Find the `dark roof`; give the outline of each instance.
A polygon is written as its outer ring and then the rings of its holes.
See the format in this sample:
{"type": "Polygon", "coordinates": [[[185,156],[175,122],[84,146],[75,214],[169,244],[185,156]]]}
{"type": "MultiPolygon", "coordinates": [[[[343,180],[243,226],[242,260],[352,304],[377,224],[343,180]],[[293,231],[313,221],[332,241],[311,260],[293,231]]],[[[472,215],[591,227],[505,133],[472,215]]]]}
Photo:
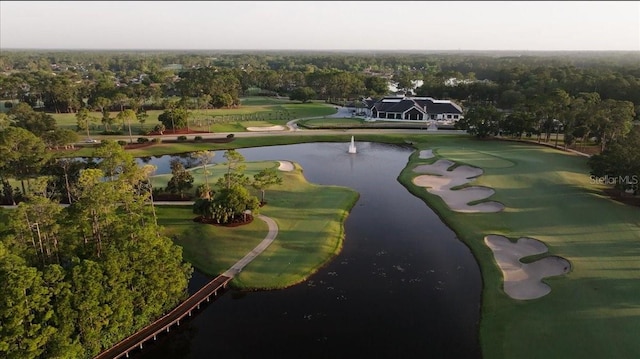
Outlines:
{"type": "Polygon", "coordinates": [[[439,103],[435,102],[437,103],[431,103],[433,104],[427,106],[427,113],[431,114],[446,113],[458,114],[462,114],[462,110],[454,104],[452,103],[439,103]]]}
{"type": "Polygon", "coordinates": [[[415,106],[416,106],[416,103],[412,101],[406,100],[404,100],[397,103],[389,103],[387,107],[386,112],[402,113],[410,109],[415,106]]]}
{"type": "Polygon", "coordinates": [[[373,106],[378,100],[376,99],[370,98],[366,98],[368,99],[363,99],[362,101],[365,105],[367,108],[371,109],[373,106]]]}
{"type": "Polygon", "coordinates": [[[463,114],[462,110],[458,105],[447,100],[437,100],[427,97],[386,97],[370,104],[374,100],[370,99],[365,100],[369,108],[371,109],[375,107],[377,111],[397,113],[401,113],[406,111],[415,106],[422,112],[425,112],[425,106],[427,114],[452,113],[463,114]]]}

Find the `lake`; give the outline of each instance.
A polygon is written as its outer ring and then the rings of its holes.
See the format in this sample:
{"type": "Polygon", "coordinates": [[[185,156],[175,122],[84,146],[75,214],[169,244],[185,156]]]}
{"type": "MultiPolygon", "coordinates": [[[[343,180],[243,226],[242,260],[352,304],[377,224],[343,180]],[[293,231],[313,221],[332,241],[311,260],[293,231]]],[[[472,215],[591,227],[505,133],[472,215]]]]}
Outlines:
{"type": "MultiPolygon", "coordinates": [[[[208,358],[220,356],[244,358],[481,358],[478,331],[482,282],[478,265],[470,251],[425,203],[411,194],[397,181],[397,177],[406,164],[412,149],[400,146],[355,141],[358,154],[347,154],[349,143],[315,143],[242,149],[238,150],[248,161],[271,160],[290,160],[300,164],[308,181],[315,183],[347,186],[359,191],[360,198],[345,222],[345,240],[342,252],[306,282],[284,290],[252,292],[230,291],[201,311],[196,316],[156,342],[146,344],[144,350],[131,353],[133,358],[208,358]]],[[[169,173],[169,155],[149,160],[158,167],[158,173],[169,173]]],[[[210,278],[195,272],[190,284],[191,293],[210,278]]],[[[214,162],[224,162],[223,151],[217,151],[214,162]]]]}

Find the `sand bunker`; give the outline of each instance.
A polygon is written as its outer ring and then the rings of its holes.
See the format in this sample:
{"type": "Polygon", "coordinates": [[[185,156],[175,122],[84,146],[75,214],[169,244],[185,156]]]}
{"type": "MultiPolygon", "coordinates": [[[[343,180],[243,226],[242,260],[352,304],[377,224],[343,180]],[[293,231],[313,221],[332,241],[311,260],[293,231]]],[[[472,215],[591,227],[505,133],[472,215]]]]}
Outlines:
{"type": "Polygon", "coordinates": [[[278,168],[281,171],[288,171],[286,172],[292,171],[294,170],[294,166],[292,162],[288,161],[279,161],[280,164],[278,168]]]}
{"type": "Polygon", "coordinates": [[[511,298],[523,300],[538,298],[550,293],[551,289],[547,284],[540,282],[544,278],[568,273],[571,267],[570,263],[566,259],[556,256],[549,256],[528,264],[522,263],[520,259],[528,256],[547,252],[547,248],[544,243],[535,239],[523,237],[514,243],[505,237],[497,235],[490,235],[485,237],[485,242],[493,252],[496,261],[504,276],[504,290],[511,298]]]}
{"type": "Polygon", "coordinates": [[[427,150],[424,150],[420,151],[419,156],[420,159],[429,159],[434,157],[434,155],[431,149],[427,150]]]}
{"type": "Polygon", "coordinates": [[[276,126],[264,127],[247,127],[246,129],[249,131],[281,131],[285,129],[283,126],[279,125],[274,125],[276,126]]]}
{"type": "Polygon", "coordinates": [[[476,177],[480,176],[483,172],[482,169],[463,165],[456,168],[452,171],[446,170],[455,164],[448,160],[438,160],[434,164],[428,165],[421,165],[414,168],[414,172],[421,173],[429,173],[426,175],[421,175],[414,178],[413,183],[418,186],[426,187],[428,192],[440,196],[447,205],[454,211],[466,213],[490,213],[502,211],[505,207],[501,203],[493,201],[484,202],[472,205],[468,203],[485,199],[493,195],[496,192],[491,188],[475,186],[471,187],[467,187],[459,190],[451,190],[451,188],[469,183],[476,177]]]}

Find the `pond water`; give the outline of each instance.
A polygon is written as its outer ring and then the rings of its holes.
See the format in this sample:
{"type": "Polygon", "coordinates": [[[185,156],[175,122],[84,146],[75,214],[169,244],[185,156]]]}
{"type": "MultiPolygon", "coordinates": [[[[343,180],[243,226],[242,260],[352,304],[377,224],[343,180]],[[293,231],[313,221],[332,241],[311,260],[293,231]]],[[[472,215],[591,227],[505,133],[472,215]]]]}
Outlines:
{"type": "MultiPolygon", "coordinates": [[[[470,251],[424,202],[410,194],[396,179],[412,151],[404,147],[356,141],[357,154],[347,154],[348,143],[316,143],[244,149],[238,150],[247,161],[268,160],[292,160],[302,165],[306,179],[313,183],[347,186],[359,191],[360,197],[345,223],[346,237],[342,253],[304,283],[284,290],[255,292],[229,291],[177,329],[132,354],[133,358],[209,358],[219,356],[253,358],[481,358],[478,335],[481,283],[479,268],[470,251]]],[[[158,166],[158,173],[167,173],[170,155],[149,161],[158,166]]],[[[195,272],[189,288],[193,292],[210,278],[195,272]]],[[[213,158],[217,162],[224,162],[221,151],[213,158]]]]}

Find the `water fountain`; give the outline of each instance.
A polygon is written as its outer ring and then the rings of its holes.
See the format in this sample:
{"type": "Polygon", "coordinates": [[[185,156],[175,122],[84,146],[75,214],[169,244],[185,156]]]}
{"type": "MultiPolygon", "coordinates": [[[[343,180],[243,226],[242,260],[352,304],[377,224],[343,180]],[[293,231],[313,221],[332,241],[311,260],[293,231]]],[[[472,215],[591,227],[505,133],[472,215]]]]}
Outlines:
{"type": "Polygon", "coordinates": [[[352,135],[350,146],[349,145],[348,153],[353,154],[357,153],[356,152],[356,149],[354,141],[354,137],[352,135]]]}

